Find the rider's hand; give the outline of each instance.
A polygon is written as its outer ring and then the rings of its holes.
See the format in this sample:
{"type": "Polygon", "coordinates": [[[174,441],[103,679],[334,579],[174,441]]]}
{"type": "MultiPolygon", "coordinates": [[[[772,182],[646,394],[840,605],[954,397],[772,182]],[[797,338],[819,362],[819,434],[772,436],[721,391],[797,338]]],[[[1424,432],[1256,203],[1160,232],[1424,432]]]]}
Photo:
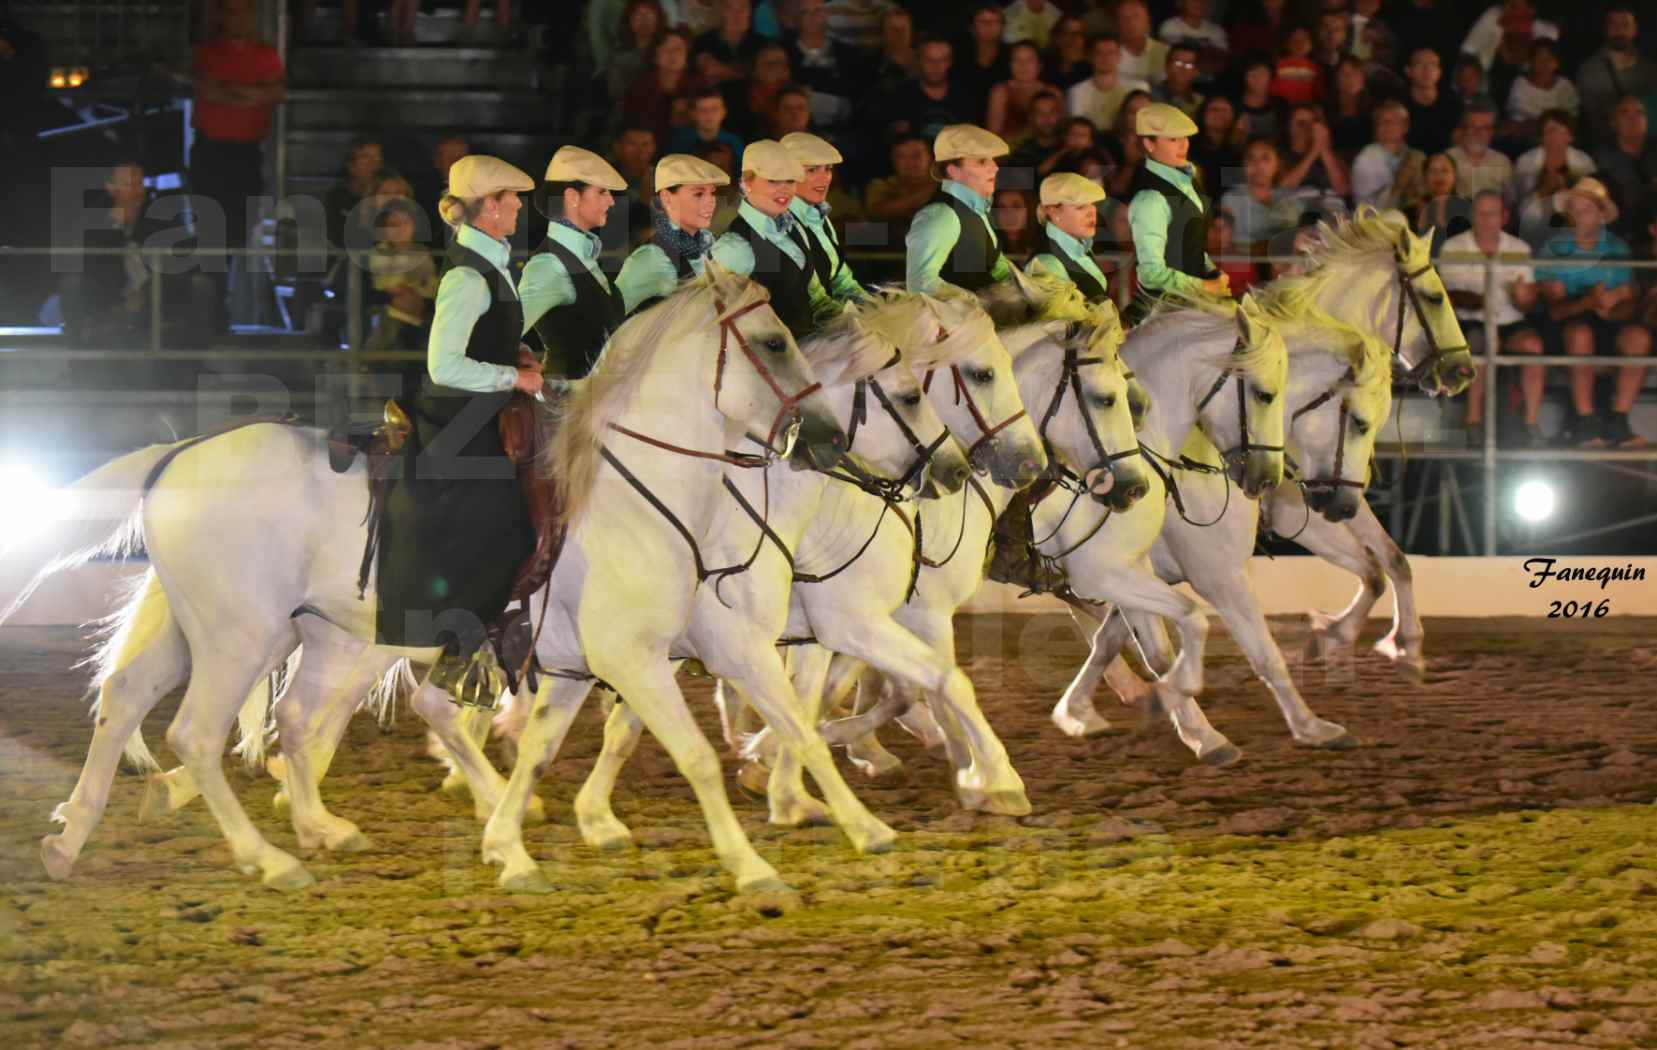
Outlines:
{"type": "Polygon", "coordinates": [[[538,367],[519,368],[514,385],[514,389],[533,396],[541,392],[544,384],[544,379],[538,367]]]}
{"type": "Polygon", "coordinates": [[[526,344],[520,343],[517,366],[521,369],[534,369],[539,370],[541,366],[540,360],[526,344]]]}
{"type": "Polygon", "coordinates": [[[1216,277],[1204,280],[1201,287],[1205,293],[1218,298],[1230,298],[1230,292],[1229,275],[1222,273],[1216,277]]]}

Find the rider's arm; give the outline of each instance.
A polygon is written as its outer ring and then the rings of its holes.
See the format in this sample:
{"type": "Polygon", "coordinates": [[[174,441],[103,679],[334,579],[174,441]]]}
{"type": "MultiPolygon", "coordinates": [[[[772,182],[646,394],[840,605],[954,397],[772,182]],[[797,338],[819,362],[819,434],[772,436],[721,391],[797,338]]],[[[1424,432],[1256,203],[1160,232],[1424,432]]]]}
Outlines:
{"type": "Polygon", "coordinates": [[[530,258],[519,279],[518,288],[523,314],[523,332],[527,333],[549,310],[575,301],[576,295],[573,282],[560,261],[550,253],[542,253],[530,258]]]}
{"type": "Polygon", "coordinates": [[[952,209],[943,203],[925,206],[915,216],[906,237],[906,286],[909,291],[935,293],[943,282],[940,273],[961,234],[960,221],[952,209]]]}
{"type": "Polygon", "coordinates": [[[442,386],[479,393],[499,392],[512,389],[517,381],[517,370],[509,366],[491,364],[468,357],[466,351],[475,324],[488,310],[490,303],[490,287],[481,275],[467,267],[455,267],[444,276],[439,287],[428,346],[428,371],[433,382],[442,386]]]}
{"type": "Polygon", "coordinates": [[[1168,267],[1166,263],[1166,248],[1172,211],[1162,194],[1152,190],[1143,190],[1135,195],[1128,209],[1136,255],[1136,271],[1140,286],[1150,293],[1176,291],[1187,294],[1196,294],[1202,289],[1202,282],[1196,278],[1168,267]]]}
{"type": "Polygon", "coordinates": [[[645,244],[634,250],[625,261],[616,279],[616,287],[621,291],[626,312],[630,314],[647,300],[671,295],[677,286],[678,280],[674,266],[661,248],[653,244],[645,244]]]}
{"type": "Polygon", "coordinates": [[[737,234],[727,233],[718,238],[711,249],[710,257],[722,267],[745,276],[751,275],[755,267],[754,251],[745,238],[737,234]]]}

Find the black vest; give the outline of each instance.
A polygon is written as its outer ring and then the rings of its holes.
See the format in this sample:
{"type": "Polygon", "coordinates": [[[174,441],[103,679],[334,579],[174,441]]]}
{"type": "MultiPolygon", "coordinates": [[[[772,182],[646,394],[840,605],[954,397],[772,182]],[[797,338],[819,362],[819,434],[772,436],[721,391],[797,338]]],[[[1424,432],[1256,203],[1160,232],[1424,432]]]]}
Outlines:
{"type": "MultiPolygon", "coordinates": [[[[802,221],[797,224],[806,242],[808,260],[824,290],[832,295],[832,282],[845,264],[837,242],[835,258],[831,261],[828,251],[812,228],[802,221]]],[[[825,220],[825,238],[834,241],[834,236],[832,226],[825,220]]]]}
{"type": "Polygon", "coordinates": [[[534,329],[548,353],[544,372],[573,379],[586,376],[597,360],[609,335],[620,325],[626,314],[623,297],[614,284],[603,285],[573,253],[549,236],[538,254],[549,253],[563,265],[573,284],[576,296],[574,301],[550,309],[535,322],[534,329]]]}
{"type": "Polygon", "coordinates": [[[815,325],[809,290],[811,271],[795,263],[792,258],[754,230],[740,213],[726,231],[741,237],[749,244],[754,256],[754,269],[751,278],[766,287],[770,293],[770,306],[798,341],[814,329],[815,325]]]}
{"type": "MultiPolygon", "coordinates": [[[[490,304],[485,313],[476,320],[468,341],[465,356],[486,363],[516,368],[523,321],[522,307],[510,279],[480,254],[462,245],[455,239],[450,242],[445,263],[445,272],[457,268],[471,269],[484,278],[490,289],[490,304]]],[[[474,397],[497,398],[503,407],[509,392],[482,394],[438,386],[427,371],[416,405],[417,413],[438,426],[446,424],[474,397]]]]}
{"type": "Polygon", "coordinates": [[[1038,233],[1031,255],[1051,254],[1059,260],[1071,281],[1078,287],[1089,303],[1099,303],[1109,298],[1107,288],[1075,259],[1051,240],[1044,224],[1038,233]]]}
{"type": "Polygon", "coordinates": [[[975,293],[994,283],[991,273],[999,262],[1002,255],[984,218],[970,207],[953,196],[940,190],[929,203],[943,203],[954,211],[960,222],[960,234],[940,271],[940,279],[975,293]]]}
{"type": "MultiPolygon", "coordinates": [[[[1146,190],[1162,194],[1167,201],[1171,212],[1165,251],[1165,264],[1171,269],[1199,279],[1206,279],[1216,275],[1205,263],[1211,201],[1204,197],[1204,208],[1200,209],[1176,186],[1148,169],[1148,165],[1141,165],[1130,188],[1129,201],[1140,192],[1146,190]]],[[[1200,185],[1197,193],[1201,197],[1200,185]]]]}

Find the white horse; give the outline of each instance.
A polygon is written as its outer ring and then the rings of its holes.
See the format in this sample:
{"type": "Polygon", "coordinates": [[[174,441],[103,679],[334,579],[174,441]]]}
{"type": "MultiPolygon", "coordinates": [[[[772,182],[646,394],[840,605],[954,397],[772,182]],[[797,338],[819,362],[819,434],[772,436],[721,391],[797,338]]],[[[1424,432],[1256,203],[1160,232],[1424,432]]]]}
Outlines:
{"type": "MultiPolygon", "coordinates": [[[[720,855],[744,889],[775,884],[775,872],[753,851],[728,805],[712,751],[691,719],[667,666],[665,644],[681,630],[698,583],[685,538],[606,462],[609,445],[618,448],[641,485],[677,512],[691,539],[706,541],[722,463],[659,449],[648,438],[716,456],[752,431],[773,440],[790,420],[802,423],[800,449],[820,465],[840,459],[844,438],[798,349],[765,303],[764,290],[714,268],[663,304],[623,327],[590,377],[574,386],[553,450],[571,530],[550,590],[561,611],[539,638],[539,655],[552,666],[591,670],[628,687],[630,699],[697,789],[720,855]],[[642,580],[640,564],[659,570],[642,580]],[[586,511],[603,506],[602,523],[586,511]]],[[[141,535],[193,663],[189,688],[168,734],[227,836],[237,867],[278,888],[298,888],[313,881],[297,860],[267,842],[247,819],[222,774],[225,734],[251,688],[294,648],[292,617],[302,610],[359,642],[374,637],[375,602],[355,594],[356,543],[338,543],[340,536],[360,536],[368,492],[362,466],[340,476],[328,471],[321,433],[303,428],[256,425],[160,454],[146,449],[96,472],[88,489],[115,482],[128,494],[143,492],[134,523],[124,531],[141,535]],[[172,455],[171,466],[142,491],[162,455],[172,455]]],[[[59,807],[66,833],[42,841],[48,871],[66,873],[107,796],[107,787],[59,807]]],[[[825,792],[856,843],[878,847],[891,836],[841,785],[825,792]]],[[[137,724],[129,711],[120,722],[101,713],[87,765],[112,766],[137,724]]],[[[821,742],[804,750],[821,785],[839,779],[821,742]]],[[[767,712],[793,740],[806,732],[788,712],[767,712]]],[[[389,650],[428,663],[436,651],[389,650]]],[[[142,606],[128,609],[122,627],[134,626],[142,606]]]]}
{"type": "MultiPolygon", "coordinates": [[[[1244,569],[1255,547],[1259,503],[1232,498],[1217,449],[1200,434],[1194,434],[1183,451],[1187,460],[1212,466],[1214,472],[1186,471],[1179,473],[1180,512],[1167,515],[1151,554],[1151,565],[1166,583],[1189,582],[1214,608],[1276,700],[1297,743],[1332,749],[1355,745],[1343,726],[1316,717],[1299,693],[1270,631],[1244,569]]],[[[1329,319],[1275,320],[1291,355],[1286,406],[1289,416],[1289,450],[1312,508],[1336,522],[1351,517],[1361,500],[1376,437],[1391,409],[1391,375],[1389,348],[1372,337],[1329,319]]],[[[1109,731],[1109,725],[1092,707],[1091,694],[1132,628],[1149,667],[1160,674],[1174,659],[1162,621],[1137,612],[1113,613],[1101,629],[1102,610],[1075,604],[1072,612],[1085,634],[1094,638],[1091,654],[1052,712],[1054,724],[1071,736],[1087,736],[1109,731]]],[[[1132,674],[1119,665],[1110,679],[1132,700],[1155,699],[1155,692],[1127,683],[1132,674]]],[[[1240,754],[1227,740],[1219,753],[1240,754]]]]}
{"type": "MultiPolygon", "coordinates": [[[[1050,498],[1038,504],[1031,524],[1040,549],[1063,565],[1075,594],[1173,620],[1182,638],[1181,653],[1159,680],[1180,734],[1206,762],[1234,761],[1224,739],[1208,727],[1193,697],[1202,689],[1202,654],[1207,625],[1194,603],[1157,578],[1147,557],[1163,523],[1166,466],[1196,426],[1227,452],[1226,464],[1246,493],[1254,498],[1281,479],[1287,358],[1282,336],[1247,297],[1224,318],[1196,311],[1176,312],[1135,328],[1120,352],[1123,360],[1150,392],[1150,409],[1138,433],[1150,466],[1147,495],[1122,513],[1096,507],[1079,514],[1069,499],[1050,498]]],[[[982,584],[982,563],[976,560],[922,574],[922,585],[899,618],[936,644],[952,645],[952,615],[982,584]]],[[[871,710],[824,729],[830,741],[852,743],[872,764],[891,764],[867,737],[880,723],[912,707],[915,696],[888,684],[878,704],[871,710]]],[[[987,542],[992,515],[978,512],[967,529],[977,550],[987,542]]],[[[955,758],[960,746],[952,726],[938,718],[944,742],[955,758]]],[[[937,530],[949,536],[958,528],[946,500],[937,530]]],[[[997,516],[1006,506],[1005,498],[990,511],[997,516]]]]}

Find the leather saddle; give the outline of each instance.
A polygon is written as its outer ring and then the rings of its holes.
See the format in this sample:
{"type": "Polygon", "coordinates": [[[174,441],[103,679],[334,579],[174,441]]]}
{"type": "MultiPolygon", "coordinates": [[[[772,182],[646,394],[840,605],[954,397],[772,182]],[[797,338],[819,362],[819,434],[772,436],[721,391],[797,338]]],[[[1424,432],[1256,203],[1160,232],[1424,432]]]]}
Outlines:
{"type": "MultiPolygon", "coordinates": [[[[536,405],[531,397],[515,392],[497,417],[503,448],[515,467],[529,512],[535,536],[534,549],[518,568],[510,600],[527,602],[531,595],[546,584],[563,544],[562,509],[558,504],[558,492],[553,480],[537,464],[541,451],[536,405]]],[[[551,401],[560,393],[550,384],[543,395],[551,401]]]]}

